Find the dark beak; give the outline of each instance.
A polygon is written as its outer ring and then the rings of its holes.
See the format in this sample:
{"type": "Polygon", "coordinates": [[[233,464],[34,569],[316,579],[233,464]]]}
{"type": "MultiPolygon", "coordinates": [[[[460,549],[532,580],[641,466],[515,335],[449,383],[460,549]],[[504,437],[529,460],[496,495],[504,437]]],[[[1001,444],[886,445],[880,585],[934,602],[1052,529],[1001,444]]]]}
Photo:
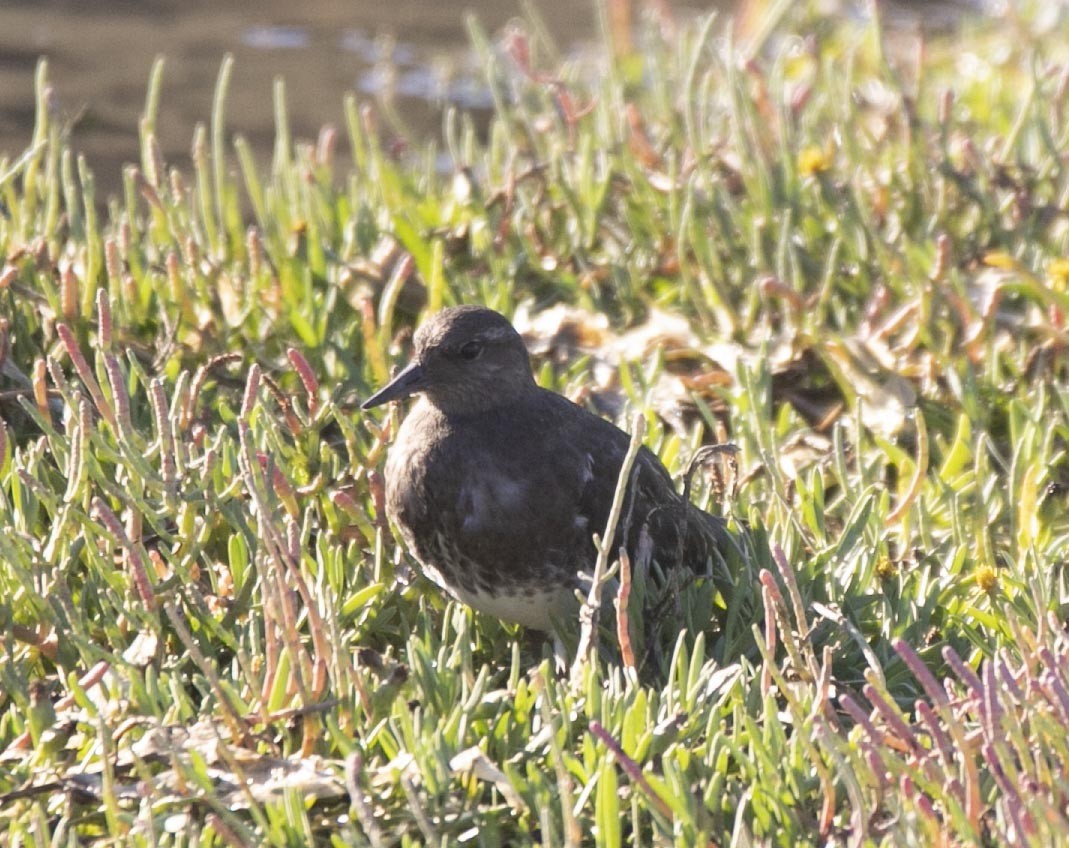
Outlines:
{"type": "Polygon", "coordinates": [[[396,400],[402,399],[420,390],[424,375],[422,367],[418,362],[412,362],[406,367],[388,384],[361,404],[361,409],[366,410],[396,400]]]}

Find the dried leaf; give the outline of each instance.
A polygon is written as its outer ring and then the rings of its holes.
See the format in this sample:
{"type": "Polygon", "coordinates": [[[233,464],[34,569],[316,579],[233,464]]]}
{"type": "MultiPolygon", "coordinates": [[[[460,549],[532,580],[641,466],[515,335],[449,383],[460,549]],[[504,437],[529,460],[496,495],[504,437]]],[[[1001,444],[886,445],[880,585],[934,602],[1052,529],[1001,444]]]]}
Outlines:
{"type": "Polygon", "coordinates": [[[505,774],[495,766],[482,750],[477,747],[471,747],[451,757],[450,768],[455,772],[469,772],[480,780],[492,782],[515,812],[525,812],[527,807],[521,796],[517,792],[505,774]]]}

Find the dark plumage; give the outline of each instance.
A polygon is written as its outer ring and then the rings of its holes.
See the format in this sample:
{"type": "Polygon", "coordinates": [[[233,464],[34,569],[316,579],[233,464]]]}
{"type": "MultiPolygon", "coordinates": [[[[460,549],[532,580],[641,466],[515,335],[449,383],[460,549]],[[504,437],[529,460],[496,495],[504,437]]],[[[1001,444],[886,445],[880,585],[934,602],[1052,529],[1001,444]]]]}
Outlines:
{"type": "MultiPolygon", "coordinates": [[[[483,307],[465,306],[439,311],[416,331],[414,360],[394,380],[362,405],[366,409],[414,394],[422,395],[405,419],[390,450],[385,468],[387,512],[428,577],[456,598],[478,610],[543,631],[576,611],[575,593],[592,571],[596,555],[592,534],[603,533],[629,438],[623,430],[535,383],[524,342],[504,316],[483,307]]],[[[722,521],[688,504],[676,491],[669,473],[652,453],[642,448],[635,464],[633,482],[615,544],[625,543],[633,554],[644,526],[652,542],[654,558],[666,569],[685,564],[699,570],[730,540],[722,521]]]]}

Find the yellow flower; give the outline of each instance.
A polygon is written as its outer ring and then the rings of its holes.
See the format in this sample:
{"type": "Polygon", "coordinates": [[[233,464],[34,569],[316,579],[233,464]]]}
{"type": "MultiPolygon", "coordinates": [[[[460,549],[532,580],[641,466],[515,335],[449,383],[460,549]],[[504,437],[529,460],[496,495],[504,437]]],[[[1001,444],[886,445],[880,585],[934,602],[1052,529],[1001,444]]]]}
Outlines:
{"type": "Polygon", "coordinates": [[[1007,270],[1013,270],[1018,267],[1018,263],[1011,255],[1003,251],[990,251],[984,255],[983,260],[984,264],[991,267],[1007,270]]]}
{"type": "Polygon", "coordinates": [[[880,580],[889,580],[895,577],[897,573],[897,568],[895,563],[888,557],[882,557],[876,565],[875,570],[876,574],[880,580]]]}
{"type": "Polygon", "coordinates": [[[1069,285],[1069,258],[1057,258],[1050,261],[1047,268],[1048,278],[1050,287],[1057,291],[1064,291],[1069,285]]]}
{"type": "Polygon", "coordinates": [[[997,588],[999,580],[996,570],[990,566],[982,566],[976,570],[975,575],[976,583],[983,592],[990,593],[997,588]]]}
{"type": "Polygon", "coordinates": [[[829,169],[831,164],[829,156],[817,146],[810,146],[803,149],[798,155],[798,168],[800,173],[804,176],[811,176],[829,169]]]}

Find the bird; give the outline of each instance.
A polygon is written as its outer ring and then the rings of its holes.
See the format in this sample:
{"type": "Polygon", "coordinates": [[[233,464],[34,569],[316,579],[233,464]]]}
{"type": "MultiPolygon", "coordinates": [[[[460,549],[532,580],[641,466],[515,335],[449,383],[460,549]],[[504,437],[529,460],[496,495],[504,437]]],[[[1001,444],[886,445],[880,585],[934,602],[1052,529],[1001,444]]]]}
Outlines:
{"type": "MultiPolygon", "coordinates": [[[[386,512],[425,575],[449,595],[477,611],[536,630],[552,631],[578,611],[577,591],[587,591],[597,555],[594,533],[603,534],[631,437],[614,424],[536,383],[524,340],[504,315],[482,306],[466,305],[442,309],[423,322],[413,336],[413,358],[390,382],[360,405],[365,410],[418,395],[389,448],[384,469],[386,512]]],[[[689,503],[676,489],[671,476],[653,452],[642,446],[633,465],[621,522],[611,550],[624,546],[633,557],[644,531],[656,562],[665,569],[687,566],[698,572],[718,560],[731,542],[724,521],[689,503]]]]}

